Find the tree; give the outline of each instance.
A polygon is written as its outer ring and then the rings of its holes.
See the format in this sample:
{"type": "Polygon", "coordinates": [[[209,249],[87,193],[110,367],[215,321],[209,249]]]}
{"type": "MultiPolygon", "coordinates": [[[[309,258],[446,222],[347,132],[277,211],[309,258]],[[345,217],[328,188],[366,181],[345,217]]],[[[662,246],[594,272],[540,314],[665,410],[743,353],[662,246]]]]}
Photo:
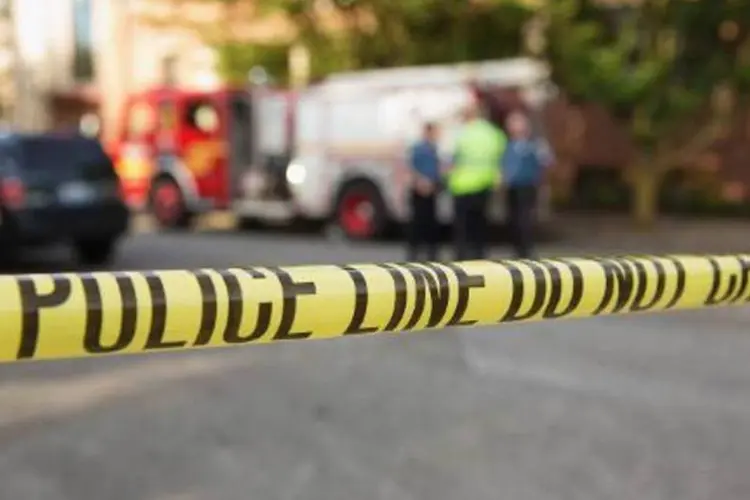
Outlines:
{"type": "Polygon", "coordinates": [[[291,23],[295,32],[291,38],[261,43],[244,39],[240,36],[228,36],[229,29],[220,30],[197,23],[190,24],[183,18],[173,18],[171,23],[201,34],[218,49],[222,73],[230,79],[236,79],[254,65],[267,66],[272,76],[281,81],[286,81],[286,69],[278,57],[294,42],[304,43],[312,52],[312,77],[320,77],[334,71],[470,61],[517,56],[521,50],[523,26],[533,13],[518,0],[410,0],[406,2],[395,2],[391,0],[331,0],[326,7],[312,0],[161,0],[175,4],[194,3],[213,4],[234,12],[229,17],[235,25],[247,20],[248,15],[260,17],[281,15],[291,23]],[[217,40],[217,34],[225,37],[217,40]]]}
{"type": "Polygon", "coordinates": [[[632,213],[637,223],[649,226],[657,217],[660,182],[670,169],[688,164],[726,134],[734,113],[742,108],[742,101],[750,88],[750,2],[742,0],[642,0],[618,7],[605,7],[592,0],[547,0],[539,14],[545,20],[547,41],[544,55],[549,62],[553,80],[571,100],[597,103],[604,107],[628,135],[636,152],[627,171],[632,187],[632,213]]]}
{"type": "Polygon", "coordinates": [[[303,0],[153,0],[162,7],[162,13],[149,19],[153,24],[190,31],[217,49],[221,74],[229,80],[240,80],[252,66],[263,65],[275,80],[285,82],[288,78],[284,55],[293,43],[302,43],[311,49],[312,57],[311,77],[316,78],[337,71],[425,64],[449,63],[517,56],[521,52],[523,27],[533,12],[520,0],[331,0],[325,1],[303,0]],[[270,17],[282,17],[293,27],[293,31],[273,40],[258,41],[247,37],[242,25],[270,17]],[[222,22],[218,23],[213,19],[188,19],[186,5],[210,5],[224,13],[222,22]]]}
{"type": "Polygon", "coordinates": [[[365,68],[448,63],[515,57],[520,53],[523,42],[523,27],[532,15],[532,11],[519,0],[486,0],[482,1],[452,0],[414,0],[399,2],[388,0],[338,0],[338,9],[348,21],[347,34],[353,49],[352,62],[357,68],[365,68]]]}

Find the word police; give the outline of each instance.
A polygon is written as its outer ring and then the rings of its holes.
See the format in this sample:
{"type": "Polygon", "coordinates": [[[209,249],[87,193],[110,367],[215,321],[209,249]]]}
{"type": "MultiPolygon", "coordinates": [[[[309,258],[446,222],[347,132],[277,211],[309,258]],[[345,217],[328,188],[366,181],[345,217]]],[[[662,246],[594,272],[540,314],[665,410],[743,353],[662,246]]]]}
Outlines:
{"type": "Polygon", "coordinates": [[[18,338],[15,359],[67,357],[321,338],[440,327],[451,325],[472,325],[723,305],[746,302],[750,293],[750,256],[714,257],[668,257],[547,259],[539,261],[482,261],[452,264],[382,264],[296,268],[246,268],[217,271],[212,270],[135,273],[101,273],[70,275],[10,277],[21,301],[18,321],[20,332],[11,332],[0,326],[3,342],[18,338]]]}

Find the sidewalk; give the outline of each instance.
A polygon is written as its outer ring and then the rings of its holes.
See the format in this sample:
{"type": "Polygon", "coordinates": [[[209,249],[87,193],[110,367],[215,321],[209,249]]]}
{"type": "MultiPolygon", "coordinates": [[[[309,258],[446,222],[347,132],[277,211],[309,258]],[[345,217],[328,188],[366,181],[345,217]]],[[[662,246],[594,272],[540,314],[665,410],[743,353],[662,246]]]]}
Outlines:
{"type": "MultiPolygon", "coordinates": [[[[546,247],[560,247],[585,254],[674,253],[727,253],[750,252],[750,220],[692,219],[662,218],[656,226],[648,231],[638,231],[627,217],[603,215],[577,215],[561,214],[555,218],[555,238],[541,246],[546,247]]],[[[194,230],[233,230],[234,220],[230,213],[218,212],[201,218],[194,230]]],[[[151,217],[140,214],[133,217],[132,226],[133,233],[147,233],[159,231],[151,217]]],[[[507,247],[507,243],[499,243],[499,248],[507,247]]]]}
{"type": "Polygon", "coordinates": [[[577,248],[594,253],[727,253],[750,252],[750,220],[694,219],[661,218],[654,228],[647,231],[638,231],[628,218],[620,216],[586,215],[564,215],[559,216],[560,237],[558,243],[563,246],[577,248]]]}

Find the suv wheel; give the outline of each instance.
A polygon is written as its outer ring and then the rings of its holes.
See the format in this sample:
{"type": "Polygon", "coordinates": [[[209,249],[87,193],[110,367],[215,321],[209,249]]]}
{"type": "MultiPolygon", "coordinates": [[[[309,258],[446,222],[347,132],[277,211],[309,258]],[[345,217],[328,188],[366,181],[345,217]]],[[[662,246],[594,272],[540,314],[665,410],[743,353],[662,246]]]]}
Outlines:
{"type": "Polygon", "coordinates": [[[109,263],[114,258],[116,242],[114,239],[104,239],[102,240],[81,240],[74,242],[74,249],[80,262],[87,265],[101,265],[109,263]]]}

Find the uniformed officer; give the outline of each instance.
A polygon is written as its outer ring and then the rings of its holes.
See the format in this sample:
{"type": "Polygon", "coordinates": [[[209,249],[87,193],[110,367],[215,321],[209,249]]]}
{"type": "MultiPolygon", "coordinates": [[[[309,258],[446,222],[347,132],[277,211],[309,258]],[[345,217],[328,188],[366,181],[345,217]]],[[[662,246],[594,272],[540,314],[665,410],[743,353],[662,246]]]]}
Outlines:
{"type": "Polygon", "coordinates": [[[551,152],[546,143],[533,137],[528,117],[523,112],[514,112],[507,118],[507,128],[511,137],[503,159],[503,182],[506,187],[507,210],[511,234],[511,241],[517,258],[532,258],[534,253],[534,216],[539,186],[543,179],[545,169],[550,166],[553,160],[551,152]]]}
{"type": "Polygon", "coordinates": [[[455,254],[457,260],[469,260],[485,258],[486,254],[489,204],[492,192],[500,184],[501,170],[501,160],[508,140],[503,131],[488,121],[483,115],[478,102],[469,104],[464,117],[466,123],[458,138],[453,163],[447,174],[447,187],[454,200],[454,228],[455,254]]]}
{"type": "Polygon", "coordinates": [[[437,138],[438,130],[436,125],[432,123],[426,123],[423,128],[423,137],[411,147],[409,154],[411,173],[411,188],[409,192],[409,201],[411,213],[407,243],[407,260],[415,261],[420,258],[421,250],[425,251],[426,261],[434,261],[438,259],[439,230],[436,207],[441,181],[440,161],[437,146],[437,138]]]}

